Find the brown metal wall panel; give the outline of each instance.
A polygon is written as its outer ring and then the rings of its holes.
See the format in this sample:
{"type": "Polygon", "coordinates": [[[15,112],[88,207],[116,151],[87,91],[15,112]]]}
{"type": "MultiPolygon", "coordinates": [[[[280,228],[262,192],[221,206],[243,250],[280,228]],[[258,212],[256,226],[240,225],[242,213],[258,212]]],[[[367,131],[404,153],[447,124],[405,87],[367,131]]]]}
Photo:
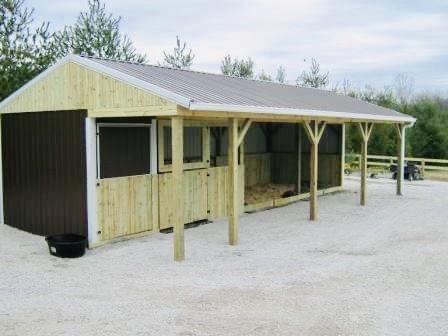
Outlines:
{"type": "Polygon", "coordinates": [[[48,112],[9,114],[2,115],[2,149],[4,204],[5,223],[14,227],[37,234],[44,235],[72,232],[87,235],[86,176],[85,139],[85,111],[56,111],[48,112]]]}

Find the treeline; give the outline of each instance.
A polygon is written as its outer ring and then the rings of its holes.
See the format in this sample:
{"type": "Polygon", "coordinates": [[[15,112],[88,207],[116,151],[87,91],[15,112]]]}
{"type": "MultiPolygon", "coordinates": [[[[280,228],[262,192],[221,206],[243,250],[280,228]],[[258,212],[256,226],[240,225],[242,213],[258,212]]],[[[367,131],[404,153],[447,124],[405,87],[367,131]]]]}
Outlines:
{"type": "MultiPolygon", "coordinates": [[[[98,0],[88,0],[88,11],[80,12],[74,23],[66,26],[60,31],[51,32],[49,23],[45,22],[35,25],[33,18],[33,9],[26,8],[24,0],[0,0],[0,101],[16,90],[62,57],[69,53],[81,54],[143,63],[149,60],[148,55],[137,52],[130,38],[120,31],[121,18],[107,12],[105,5],[98,0]]],[[[407,131],[407,156],[448,159],[448,101],[434,95],[416,96],[412,94],[412,84],[407,77],[400,77],[390,89],[377,90],[367,87],[361,90],[352,88],[349,82],[345,81],[340,85],[335,85],[331,90],[405,113],[417,118],[416,125],[407,131]]],[[[279,65],[274,75],[262,71],[256,75],[254,62],[250,57],[241,59],[227,55],[221,60],[221,73],[228,75],[284,83],[288,82],[284,67],[279,65]]],[[[381,155],[397,155],[395,128],[389,125],[375,125],[369,145],[369,153],[381,155]]],[[[311,59],[310,65],[295,78],[295,84],[301,86],[327,89],[330,84],[330,73],[321,70],[320,65],[315,59],[311,59]]],[[[163,60],[162,65],[180,69],[188,69],[192,66],[195,56],[187,44],[176,37],[176,44],[171,52],[163,51],[163,60]]],[[[350,125],[347,129],[346,148],[347,152],[359,152],[360,140],[359,129],[350,125]]]]}
{"type": "MultiPolygon", "coordinates": [[[[408,114],[418,119],[412,128],[407,129],[406,134],[406,156],[427,158],[448,159],[448,100],[434,95],[422,95],[404,99],[398,99],[392,89],[386,89],[382,91],[376,91],[369,89],[364,91],[352,92],[351,96],[391,109],[408,114]]],[[[392,125],[375,125],[369,143],[369,153],[379,155],[397,155],[397,136],[396,131],[392,125]]],[[[346,152],[351,152],[360,153],[360,146],[361,140],[359,131],[355,125],[350,125],[346,130],[346,152]]]]}

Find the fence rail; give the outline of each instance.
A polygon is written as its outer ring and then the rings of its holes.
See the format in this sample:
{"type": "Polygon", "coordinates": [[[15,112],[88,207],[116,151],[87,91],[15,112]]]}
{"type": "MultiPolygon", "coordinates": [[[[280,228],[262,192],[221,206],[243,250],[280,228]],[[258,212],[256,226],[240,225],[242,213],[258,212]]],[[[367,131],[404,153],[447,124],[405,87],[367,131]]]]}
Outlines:
{"type": "MultiPolygon", "coordinates": [[[[448,174],[448,160],[440,159],[416,158],[406,157],[404,161],[415,163],[421,166],[424,175],[426,171],[435,171],[444,172],[448,174]]],[[[395,156],[369,155],[367,157],[367,163],[368,167],[376,168],[380,168],[387,169],[392,164],[397,164],[397,157],[395,156]]],[[[355,155],[356,158],[354,163],[359,167],[361,157],[360,153],[355,155]]]]}

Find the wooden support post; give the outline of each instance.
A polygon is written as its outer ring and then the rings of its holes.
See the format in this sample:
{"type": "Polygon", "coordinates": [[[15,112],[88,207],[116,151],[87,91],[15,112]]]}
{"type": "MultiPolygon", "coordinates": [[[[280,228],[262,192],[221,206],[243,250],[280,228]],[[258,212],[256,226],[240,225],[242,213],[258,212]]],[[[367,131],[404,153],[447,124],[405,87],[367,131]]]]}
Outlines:
{"type": "Polygon", "coordinates": [[[252,120],[248,119],[247,118],[242,126],[241,130],[238,134],[238,138],[237,143],[239,145],[243,142],[244,138],[252,123],[252,120]]]}
{"type": "Polygon", "coordinates": [[[368,143],[373,127],[373,123],[363,122],[365,123],[359,123],[359,128],[361,132],[362,137],[361,156],[360,160],[361,176],[361,185],[360,202],[361,206],[366,204],[366,190],[367,168],[368,143]]]}
{"type": "Polygon", "coordinates": [[[405,145],[405,129],[404,124],[395,124],[396,129],[397,133],[397,179],[396,194],[398,195],[402,195],[402,188],[404,177],[404,167],[405,145]]]}
{"type": "Polygon", "coordinates": [[[228,210],[229,232],[229,245],[238,245],[238,216],[239,212],[238,195],[238,124],[238,120],[232,117],[229,121],[228,136],[229,136],[228,147],[228,210]]]}
{"type": "Polygon", "coordinates": [[[243,140],[239,147],[239,165],[243,165],[244,163],[244,140],[243,140]]]}
{"type": "Polygon", "coordinates": [[[172,166],[173,188],[172,194],[173,218],[174,257],[175,261],[181,261],[185,259],[184,225],[184,215],[183,206],[184,202],[183,195],[183,121],[182,117],[177,116],[171,118],[172,128],[172,166]]]}
{"type": "MultiPolygon", "coordinates": [[[[5,223],[4,220],[3,198],[3,177],[2,158],[2,147],[1,140],[2,136],[1,133],[2,127],[1,125],[2,121],[2,117],[0,113],[0,225],[5,223]]],[[[89,175],[87,175],[87,178],[89,178],[89,175]]],[[[89,192],[89,189],[87,189],[87,192],[89,192]]],[[[86,132],[88,131],[86,128],[86,132]]],[[[88,161],[88,156],[87,159],[88,161]]]]}
{"type": "Polygon", "coordinates": [[[340,186],[342,187],[344,186],[345,170],[345,128],[345,124],[342,124],[341,127],[341,173],[340,186]]]}
{"type": "Polygon", "coordinates": [[[318,121],[308,122],[307,120],[304,124],[307,135],[311,145],[310,154],[310,216],[310,220],[317,220],[317,206],[318,172],[318,146],[321,138],[325,129],[326,124],[324,121],[321,125],[318,121]]]}
{"type": "Polygon", "coordinates": [[[301,168],[302,162],[302,128],[301,124],[297,124],[298,136],[298,170],[297,189],[297,194],[300,194],[301,192],[302,172],[301,168]]]}

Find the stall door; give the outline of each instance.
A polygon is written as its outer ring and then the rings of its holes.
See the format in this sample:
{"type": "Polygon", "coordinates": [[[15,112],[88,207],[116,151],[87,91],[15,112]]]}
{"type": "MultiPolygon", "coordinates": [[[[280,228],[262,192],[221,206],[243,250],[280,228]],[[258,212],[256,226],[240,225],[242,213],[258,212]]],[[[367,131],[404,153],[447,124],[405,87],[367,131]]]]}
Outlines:
{"type": "Polygon", "coordinates": [[[150,176],[151,156],[150,125],[142,124],[134,125],[98,124],[98,155],[98,210],[100,234],[100,240],[107,240],[126,235],[152,230],[156,222],[154,208],[157,201],[157,177],[150,176]]]}

